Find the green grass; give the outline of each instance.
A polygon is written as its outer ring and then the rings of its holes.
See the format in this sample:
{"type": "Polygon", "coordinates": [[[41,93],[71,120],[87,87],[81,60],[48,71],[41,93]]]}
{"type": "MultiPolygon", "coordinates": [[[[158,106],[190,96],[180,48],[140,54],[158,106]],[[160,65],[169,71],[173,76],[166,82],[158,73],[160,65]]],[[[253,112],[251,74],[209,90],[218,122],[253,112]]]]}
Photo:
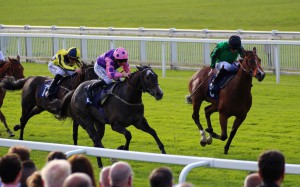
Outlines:
{"type": "MultiPolygon", "coordinates": [[[[166,71],[167,78],[159,78],[160,85],[164,92],[164,97],[161,101],[157,101],[148,94],[143,94],[143,101],[145,105],[145,115],[149,123],[157,132],[168,154],[218,158],[256,161],[260,153],[269,149],[278,149],[285,154],[287,163],[294,164],[300,164],[298,144],[300,140],[300,131],[297,131],[300,117],[298,107],[300,104],[300,76],[281,76],[281,83],[276,85],[276,76],[268,74],[263,82],[253,81],[253,105],[245,121],[238,131],[231,145],[228,156],[223,154],[223,148],[226,143],[215,139],[211,145],[202,148],[199,144],[200,137],[199,132],[191,117],[193,107],[184,103],[184,97],[187,92],[187,84],[194,71],[174,71],[166,71]]],[[[25,140],[66,144],[72,144],[72,132],[71,121],[57,121],[48,111],[31,118],[26,127],[24,136],[25,140]]],[[[242,171],[206,168],[198,168],[191,171],[187,178],[188,181],[193,183],[197,186],[241,186],[248,171],[242,171]]],[[[18,123],[21,114],[20,99],[20,91],[7,92],[2,110],[6,116],[8,123],[11,128],[18,123]]],[[[159,149],[151,136],[132,127],[128,127],[132,134],[131,150],[145,152],[159,153],[159,149]]],[[[148,176],[152,169],[165,164],[128,161],[133,167],[135,173],[134,180],[135,186],[148,186],[148,176]]],[[[113,149],[124,143],[124,137],[114,132],[107,126],[106,132],[103,142],[106,147],[113,149]]],[[[50,75],[45,64],[23,63],[26,76],[33,75],[50,75]]],[[[32,151],[32,157],[40,169],[44,165],[47,152],[37,151],[32,151]]],[[[78,145],[93,146],[92,142],[85,131],[80,128],[78,145]]],[[[283,186],[297,186],[300,182],[299,175],[287,175],[283,186]]],[[[173,170],[176,183],[183,166],[173,165],[167,165],[173,170]]],[[[217,113],[212,115],[212,121],[215,131],[219,133],[218,117],[217,113]]],[[[97,167],[95,158],[89,157],[94,166],[97,180],[99,171],[97,167]]],[[[8,138],[4,126],[0,125],[1,138],[8,138]]],[[[206,126],[202,108],[208,104],[204,103],[201,109],[201,122],[206,126]]],[[[6,154],[7,148],[0,148],[0,155],[6,154]]],[[[110,165],[109,158],[103,158],[104,165],[110,165]]],[[[229,119],[229,127],[230,129],[233,119],[229,119]]],[[[155,70],[160,77],[161,70],[155,70]]],[[[20,135],[17,131],[15,139],[20,135]]]]}
{"type": "Polygon", "coordinates": [[[213,0],[209,1],[201,0],[190,0],[186,1],[176,0],[151,0],[147,1],[135,0],[120,1],[98,0],[83,1],[79,0],[68,1],[66,0],[32,0],[28,1],[16,0],[1,1],[0,13],[0,24],[13,25],[44,25],[49,26],[53,25],[62,26],[122,27],[137,28],[137,27],[154,28],[200,29],[236,30],[239,29],[264,31],[262,30],[300,31],[300,25],[299,14],[300,8],[298,0],[288,0],[284,1],[278,0],[259,0],[245,1],[235,0],[227,1],[213,0]]]}

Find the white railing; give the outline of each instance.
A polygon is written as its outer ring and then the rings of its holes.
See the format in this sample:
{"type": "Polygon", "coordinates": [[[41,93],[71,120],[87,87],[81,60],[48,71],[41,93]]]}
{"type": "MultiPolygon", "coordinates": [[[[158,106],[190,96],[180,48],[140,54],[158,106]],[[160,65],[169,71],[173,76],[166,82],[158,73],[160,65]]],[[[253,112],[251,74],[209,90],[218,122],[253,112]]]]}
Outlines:
{"type": "MultiPolygon", "coordinates": [[[[160,154],[140,152],[130,151],[124,151],[108,149],[91,147],[60,144],[35,142],[5,139],[0,138],[0,147],[10,147],[16,145],[22,145],[29,148],[33,150],[48,151],[60,151],[64,152],[69,156],[76,154],[84,154],[92,156],[97,156],[111,158],[115,158],[147,162],[163,163],[168,164],[185,165],[179,176],[179,183],[184,182],[189,171],[194,168],[203,166],[208,167],[214,168],[229,169],[240,170],[253,171],[257,171],[258,167],[256,161],[231,160],[227,159],[222,159],[202,157],[184,156],[176,155],[160,154]]],[[[296,164],[285,164],[285,174],[300,174],[300,165],[296,164]]]]}
{"type": "MultiPolygon", "coordinates": [[[[137,64],[149,64],[156,65],[162,68],[164,77],[166,68],[177,69],[198,69],[203,66],[210,64],[210,54],[216,43],[224,40],[220,39],[208,39],[186,38],[160,37],[114,36],[80,35],[61,34],[21,33],[0,33],[0,50],[7,56],[19,54],[23,60],[30,61],[47,62],[60,48],[68,48],[74,46],[81,48],[81,56],[84,61],[94,61],[98,55],[112,48],[120,46],[126,47],[130,54],[130,62],[132,65],[137,64]]],[[[244,48],[250,50],[255,46],[262,61],[262,65],[265,70],[276,73],[276,82],[280,83],[280,74],[286,72],[299,74],[300,70],[300,41],[284,40],[242,40],[244,48]]]]}
{"type": "Polygon", "coordinates": [[[88,27],[84,26],[74,27],[58,26],[54,25],[50,26],[42,26],[20,25],[8,25],[0,24],[0,32],[8,33],[6,32],[15,33],[42,33],[65,34],[102,35],[106,35],[113,36],[111,35],[128,36],[144,36],[167,37],[178,37],[201,38],[228,38],[232,35],[238,35],[245,39],[267,39],[278,40],[285,39],[300,40],[300,32],[293,32],[273,30],[271,31],[251,31],[239,29],[237,30],[214,30],[204,29],[200,30],[192,29],[181,29],[171,28],[167,29],[151,28],[146,28],[142,27],[138,28],[126,28],[104,27],[88,27]]]}

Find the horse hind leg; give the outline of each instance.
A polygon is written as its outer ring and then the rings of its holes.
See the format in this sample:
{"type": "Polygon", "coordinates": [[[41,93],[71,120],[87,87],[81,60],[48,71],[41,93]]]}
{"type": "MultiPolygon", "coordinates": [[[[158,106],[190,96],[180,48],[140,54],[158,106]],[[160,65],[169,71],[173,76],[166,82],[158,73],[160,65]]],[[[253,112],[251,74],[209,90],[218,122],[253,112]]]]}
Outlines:
{"type": "Polygon", "coordinates": [[[14,137],[15,136],[10,129],[7,124],[6,119],[4,115],[1,110],[0,108],[0,119],[4,125],[8,134],[9,134],[9,137],[14,137]]]}
{"type": "MultiPolygon", "coordinates": [[[[43,111],[45,111],[41,108],[36,106],[28,113],[22,113],[22,115],[20,119],[20,124],[15,125],[14,129],[15,131],[20,130],[20,135],[19,140],[23,140],[24,130],[27,123],[29,119],[33,116],[42,112],[43,111]]],[[[29,110],[23,109],[22,110],[27,112],[29,110]]]]}

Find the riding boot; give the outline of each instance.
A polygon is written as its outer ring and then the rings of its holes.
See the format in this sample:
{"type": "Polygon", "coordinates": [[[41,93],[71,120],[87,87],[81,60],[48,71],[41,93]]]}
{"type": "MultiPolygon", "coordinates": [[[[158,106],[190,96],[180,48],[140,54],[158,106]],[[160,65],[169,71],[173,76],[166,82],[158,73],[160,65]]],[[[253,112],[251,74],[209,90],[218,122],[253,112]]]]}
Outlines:
{"type": "Polygon", "coordinates": [[[95,91],[96,89],[101,87],[103,88],[108,85],[107,84],[103,79],[100,80],[95,82],[85,87],[85,90],[87,94],[87,97],[86,104],[92,104],[92,101],[91,101],[93,97],[94,93],[94,89],[95,91]]]}
{"type": "Polygon", "coordinates": [[[50,86],[49,87],[47,92],[46,93],[46,98],[51,98],[55,93],[56,88],[57,84],[59,81],[63,76],[59,74],[55,75],[55,76],[50,86]]]}
{"type": "Polygon", "coordinates": [[[225,68],[221,68],[219,72],[217,72],[216,76],[214,78],[211,83],[210,88],[211,86],[211,90],[215,91],[217,90],[217,86],[218,84],[224,77],[227,73],[227,70],[225,68]]]}

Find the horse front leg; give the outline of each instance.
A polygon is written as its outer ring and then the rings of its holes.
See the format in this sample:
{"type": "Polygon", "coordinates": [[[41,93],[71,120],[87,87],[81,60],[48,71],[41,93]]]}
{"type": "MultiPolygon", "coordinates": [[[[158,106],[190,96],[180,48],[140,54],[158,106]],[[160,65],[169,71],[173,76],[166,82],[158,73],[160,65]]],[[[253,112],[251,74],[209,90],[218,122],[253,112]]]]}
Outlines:
{"type": "Polygon", "coordinates": [[[218,111],[218,105],[215,103],[214,103],[206,107],[205,108],[205,115],[207,123],[208,128],[206,130],[210,135],[207,140],[207,144],[211,144],[212,142],[212,138],[220,139],[220,136],[213,131],[213,128],[211,122],[211,118],[210,118],[213,113],[218,111]]]}
{"type": "Polygon", "coordinates": [[[136,124],[135,127],[145,132],[150,134],[155,140],[162,154],[166,154],[166,151],[165,151],[163,143],[161,141],[157,135],[156,131],[152,128],[149,125],[146,119],[144,117],[143,120],[136,124]]]}
{"type": "Polygon", "coordinates": [[[112,124],[111,125],[112,130],[124,135],[124,136],[126,140],[125,144],[118,147],[119,150],[129,150],[130,140],[131,142],[132,137],[131,133],[123,126],[119,124],[114,123],[112,124]]]}
{"type": "Polygon", "coordinates": [[[228,151],[231,143],[239,127],[245,119],[246,116],[242,116],[244,117],[240,117],[238,118],[237,116],[233,124],[232,129],[230,133],[229,139],[228,140],[224,148],[224,154],[228,154],[228,151]]]}
{"type": "Polygon", "coordinates": [[[193,112],[192,117],[200,132],[201,140],[200,139],[200,144],[202,147],[206,146],[207,142],[206,134],[200,122],[200,117],[199,113],[202,102],[203,101],[200,101],[196,99],[195,100],[193,103],[193,112]]]}

